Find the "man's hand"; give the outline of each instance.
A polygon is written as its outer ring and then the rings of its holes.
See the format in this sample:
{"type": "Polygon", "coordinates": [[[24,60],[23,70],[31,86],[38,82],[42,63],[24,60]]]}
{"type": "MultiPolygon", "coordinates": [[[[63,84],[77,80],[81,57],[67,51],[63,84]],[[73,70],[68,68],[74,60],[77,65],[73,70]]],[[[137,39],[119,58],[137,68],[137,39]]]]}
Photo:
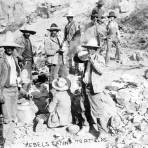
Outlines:
{"type": "Polygon", "coordinates": [[[84,77],[83,80],[84,83],[87,84],[88,84],[88,77],[84,77]]]}

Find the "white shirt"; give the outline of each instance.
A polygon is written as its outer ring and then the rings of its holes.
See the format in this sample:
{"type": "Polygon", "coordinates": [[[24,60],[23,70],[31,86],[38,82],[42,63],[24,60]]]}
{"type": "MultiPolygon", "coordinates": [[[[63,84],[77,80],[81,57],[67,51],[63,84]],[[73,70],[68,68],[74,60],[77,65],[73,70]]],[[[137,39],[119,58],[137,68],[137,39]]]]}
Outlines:
{"type": "Polygon", "coordinates": [[[6,55],[7,60],[10,66],[10,85],[16,86],[17,82],[17,76],[16,65],[13,57],[11,56],[6,55]]]}

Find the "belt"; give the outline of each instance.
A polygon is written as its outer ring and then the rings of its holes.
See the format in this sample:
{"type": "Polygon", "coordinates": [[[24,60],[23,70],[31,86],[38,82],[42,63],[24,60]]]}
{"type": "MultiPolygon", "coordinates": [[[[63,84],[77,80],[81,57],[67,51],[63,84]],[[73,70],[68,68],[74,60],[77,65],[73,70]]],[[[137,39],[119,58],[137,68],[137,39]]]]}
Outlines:
{"type": "Polygon", "coordinates": [[[55,55],[47,55],[47,57],[51,57],[55,55]]]}
{"type": "Polygon", "coordinates": [[[4,86],[4,88],[16,88],[18,86],[16,85],[11,85],[7,86],[4,86]]]}

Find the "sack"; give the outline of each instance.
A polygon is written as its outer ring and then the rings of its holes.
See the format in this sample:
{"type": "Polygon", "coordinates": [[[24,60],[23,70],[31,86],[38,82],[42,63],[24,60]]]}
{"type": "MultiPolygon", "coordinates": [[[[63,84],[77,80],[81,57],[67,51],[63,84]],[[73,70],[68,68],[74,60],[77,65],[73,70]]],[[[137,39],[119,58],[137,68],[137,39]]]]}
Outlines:
{"type": "Polygon", "coordinates": [[[33,101],[28,101],[21,104],[18,104],[17,107],[17,114],[18,122],[20,122],[28,124],[32,123],[34,118],[35,118],[35,114],[38,110],[37,106],[35,105],[33,101]]]}

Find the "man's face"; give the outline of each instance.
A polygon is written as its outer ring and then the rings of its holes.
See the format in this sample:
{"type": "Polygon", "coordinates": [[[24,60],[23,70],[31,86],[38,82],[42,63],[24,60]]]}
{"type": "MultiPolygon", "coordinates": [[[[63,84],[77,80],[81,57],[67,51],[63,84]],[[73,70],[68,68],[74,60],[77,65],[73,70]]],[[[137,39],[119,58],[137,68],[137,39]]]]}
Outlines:
{"type": "Polygon", "coordinates": [[[113,17],[109,17],[109,21],[112,21],[116,18],[113,17]]]}
{"type": "Polygon", "coordinates": [[[24,37],[28,39],[30,37],[30,33],[24,33],[24,37]]]}
{"type": "Polygon", "coordinates": [[[68,16],[67,19],[69,23],[72,22],[73,18],[73,17],[68,16]]]}
{"type": "Polygon", "coordinates": [[[51,32],[51,37],[56,37],[58,33],[58,31],[54,30],[52,31],[51,32]]]}
{"type": "Polygon", "coordinates": [[[9,47],[4,47],[5,51],[6,54],[10,56],[11,55],[13,54],[14,48],[15,47],[11,47],[7,46],[9,47]]]}
{"type": "Polygon", "coordinates": [[[96,50],[92,49],[94,48],[89,48],[89,54],[92,55],[96,53],[96,50]]]}

